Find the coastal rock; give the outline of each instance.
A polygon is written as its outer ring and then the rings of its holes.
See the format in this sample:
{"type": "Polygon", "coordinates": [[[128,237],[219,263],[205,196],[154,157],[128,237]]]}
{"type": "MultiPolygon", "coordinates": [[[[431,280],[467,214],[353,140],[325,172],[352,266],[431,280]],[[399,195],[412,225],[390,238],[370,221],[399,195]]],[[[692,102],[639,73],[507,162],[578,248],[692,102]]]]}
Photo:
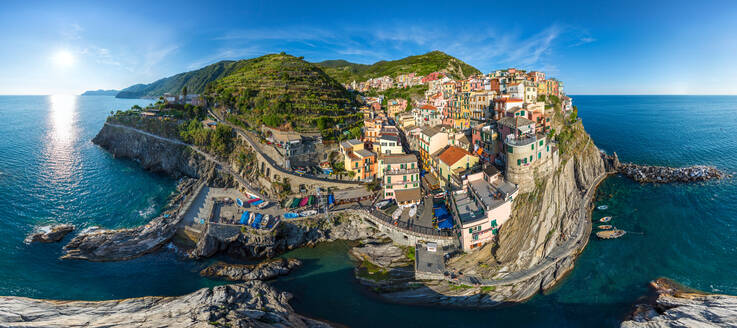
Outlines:
{"type": "Polygon", "coordinates": [[[130,229],[107,230],[98,229],[79,234],[63,247],[65,252],[61,259],[80,259],[92,261],[118,261],[132,259],[153,252],[168,242],[175,234],[177,225],[184,214],[183,206],[185,201],[190,194],[194,193],[198,185],[195,179],[183,179],[178,186],[179,193],[171,199],[163,214],[156,218],[146,225],[130,229]]]}
{"type": "Polygon", "coordinates": [[[375,265],[384,268],[405,267],[413,264],[413,262],[407,257],[405,249],[399,247],[386,240],[367,240],[360,245],[352,248],[350,252],[356,258],[369,261],[375,265]]]}
{"type": "Polygon", "coordinates": [[[213,163],[206,160],[199,154],[193,151],[187,146],[170,142],[131,130],[106,124],[91,141],[106,150],[116,157],[126,158],[136,161],[146,170],[164,173],[175,178],[187,177],[198,178],[214,167],[213,163]]]}
{"type": "Polygon", "coordinates": [[[187,295],[175,297],[144,297],[128,299],[92,302],[86,301],[70,301],[42,300],[8,296],[0,297],[0,326],[5,327],[211,327],[330,327],[327,324],[301,316],[287,304],[292,295],[282,292],[278,292],[268,285],[259,281],[251,281],[240,284],[204,288],[187,295]]]}
{"type": "Polygon", "coordinates": [[[232,264],[219,262],[209,266],[201,271],[200,275],[212,278],[227,279],[225,280],[236,281],[267,280],[286,275],[294,269],[302,264],[298,259],[289,259],[279,258],[281,259],[268,260],[255,265],[239,264],[232,264]]]}
{"type": "Polygon", "coordinates": [[[658,296],[653,304],[638,304],[630,319],[621,324],[622,328],[659,327],[737,327],[737,296],[711,294],[690,290],[685,290],[680,286],[666,279],[661,278],[651,283],[652,287],[656,289],[658,296]]]}
{"type": "Polygon", "coordinates": [[[25,243],[28,244],[35,242],[49,243],[53,242],[57,242],[64,238],[66,235],[75,230],[75,226],[70,224],[57,224],[59,225],[48,226],[42,227],[30,234],[25,238],[25,243]]]}
{"type": "Polygon", "coordinates": [[[408,249],[392,244],[390,239],[371,239],[364,241],[358,246],[352,248],[350,254],[358,260],[358,264],[354,271],[357,280],[362,284],[372,288],[372,290],[383,293],[391,292],[408,288],[407,284],[414,279],[414,261],[408,257],[408,249]]]}

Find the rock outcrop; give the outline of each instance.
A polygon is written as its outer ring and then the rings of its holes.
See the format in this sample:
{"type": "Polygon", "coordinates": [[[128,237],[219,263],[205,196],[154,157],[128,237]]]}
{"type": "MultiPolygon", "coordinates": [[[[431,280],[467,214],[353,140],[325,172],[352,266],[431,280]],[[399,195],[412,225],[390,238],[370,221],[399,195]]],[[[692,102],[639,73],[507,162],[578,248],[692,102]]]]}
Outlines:
{"type": "Polygon", "coordinates": [[[408,253],[414,253],[413,249],[397,246],[391,243],[391,240],[387,238],[381,239],[372,239],[364,241],[359,245],[351,249],[350,254],[359,261],[354,271],[356,279],[362,284],[369,287],[375,291],[385,293],[406,288],[407,283],[411,282],[414,278],[413,260],[409,258],[408,253]]]}
{"type": "Polygon", "coordinates": [[[205,288],[184,296],[172,297],[148,297],[94,302],[80,301],[39,300],[21,297],[0,296],[0,326],[5,327],[300,327],[328,327],[327,324],[298,315],[288,304],[291,294],[278,292],[263,282],[252,281],[240,284],[205,288]]]}
{"type": "Polygon", "coordinates": [[[144,169],[167,174],[175,178],[188,177],[197,178],[210,170],[215,164],[206,160],[200,155],[185,145],[173,143],[128,129],[106,124],[91,141],[109,151],[113,156],[133,160],[139,163],[144,169]]]}
{"type": "Polygon", "coordinates": [[[654,304],[638,304],[635,311],[630,318],[622,323],[621,328],[631,328],[682,327],[737,327],[737,296],[709,294],[691,290],[685,290],[680,286],[666,279],[661,278],[651,283],[658,295],[654,304]]]}
{"type": "Polygon", "coordinates": [[[323,217],[303,220],[284,220],[274,233],[266,233],[249,229],[244,232],[237,228],[219,227],[210,225],[198,242],[196,248],[189,253],[192,258],[206,258],[222,252],[235,256],[245,258],[270,258],[289,250],[304,246],[310,246],[322,242],[340,240],[356,240],[371,237],[376,233],[376,229],[359,218],[346,214],[333,216],[330,220],[323,217]]]}
{"type": "Polygon", "coordinates": [[[59,224],[57,225],[40,227],[30,234],[25,238],[25,243],[28,244],[35,242],[49,243],[53,242],[57,242],[64,238],[68,234],[75,230],[75,226],[70,224],[59,224]]]}
{"type": "Polygon", "coordinates": [[[715,167],[700,165],[678,168],[659,166],[640,165],[631,163],[621,163],[616,153],[610,156],[603,153],[604,158],[612,169],[640,183],[665,183],[682,182],[684,183],[705,181],[715,179],[721,179],[727,175],[715,167]]]}
{"type": "Polygon", "coordinates": [[[302,264],[298,259],[289,259],[279,258],[281,259],[268,260],[258,264],[253,265],[245,264],[231,264],[223,262],[218,262],[209,266],[201,271],[200,275],[207,277],[235,281],[269,280],[281,276],[286,275],[294,269],[302,264]]]}
{"type": "Polygon", "coordinates": [[[164,245],[173,237],[176,231],[176,227],[184,215],[184,203],[188,196],[196,192],[198,185],[195,179],[183,179],[178,186],[178,192],[171,200],[163,213],[144,226],[128,229],[108,230],[98,229],[76,235],[64,248],[65,254],[60,258],[65,259],[80,259],[92,261],[118,261],[132,259],[152,252],[164,245]]]}

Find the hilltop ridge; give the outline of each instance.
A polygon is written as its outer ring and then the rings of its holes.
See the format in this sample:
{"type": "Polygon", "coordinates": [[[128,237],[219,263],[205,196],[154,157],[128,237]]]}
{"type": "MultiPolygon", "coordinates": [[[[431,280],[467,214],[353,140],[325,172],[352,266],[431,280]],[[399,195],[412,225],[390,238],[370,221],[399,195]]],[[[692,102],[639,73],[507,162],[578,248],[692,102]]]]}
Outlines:
{"type": "Polygon", "coordinates": [[[361,81],[376,77],[385,76],[395,77],[400,74],[415,73],[419,75],[426,75],[435,71],[446,73],[456,78],[462,79],[475,74],[482,74],[478,69],[460,60],[441,51],[435,50],[425,54],[406,57],[401,59],[389,61],[379,61],[371,65],[352,63],[342,59],[321,61],[315,64],[341,83],[349,83],[352,81],[361,81]]]}

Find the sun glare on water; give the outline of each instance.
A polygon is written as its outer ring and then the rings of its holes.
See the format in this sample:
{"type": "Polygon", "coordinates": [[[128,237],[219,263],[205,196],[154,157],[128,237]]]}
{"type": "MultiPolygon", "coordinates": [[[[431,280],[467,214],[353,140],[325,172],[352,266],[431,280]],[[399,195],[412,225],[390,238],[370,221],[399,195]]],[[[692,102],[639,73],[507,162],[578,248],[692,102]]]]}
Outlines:
{"type": "Polygon", "coordinates": [[[67,68],[73,66],[75,63],[75,57],[70,51],[66,50],[59,50],[52,56],[52,60],[55,66],[62,68],[67,68]]]}

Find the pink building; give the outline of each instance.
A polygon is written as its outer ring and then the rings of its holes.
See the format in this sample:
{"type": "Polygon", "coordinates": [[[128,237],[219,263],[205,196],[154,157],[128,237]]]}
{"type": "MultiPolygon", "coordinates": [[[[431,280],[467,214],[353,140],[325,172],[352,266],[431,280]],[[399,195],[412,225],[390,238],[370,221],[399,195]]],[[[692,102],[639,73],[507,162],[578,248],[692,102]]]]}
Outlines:
{"type": "Polygon", "coordinates": [[[518,193],[518,186],[506,181],[498,170],[492,166],[487,166],[480,172],[469,175],[464,179],[462,189],[451,193],[451,209],[457,225],[460,229],[460,242],[464,251],[470,251],[494,240],[498,234],[498,230],[511,216],[512,204],[518,193]]]}

